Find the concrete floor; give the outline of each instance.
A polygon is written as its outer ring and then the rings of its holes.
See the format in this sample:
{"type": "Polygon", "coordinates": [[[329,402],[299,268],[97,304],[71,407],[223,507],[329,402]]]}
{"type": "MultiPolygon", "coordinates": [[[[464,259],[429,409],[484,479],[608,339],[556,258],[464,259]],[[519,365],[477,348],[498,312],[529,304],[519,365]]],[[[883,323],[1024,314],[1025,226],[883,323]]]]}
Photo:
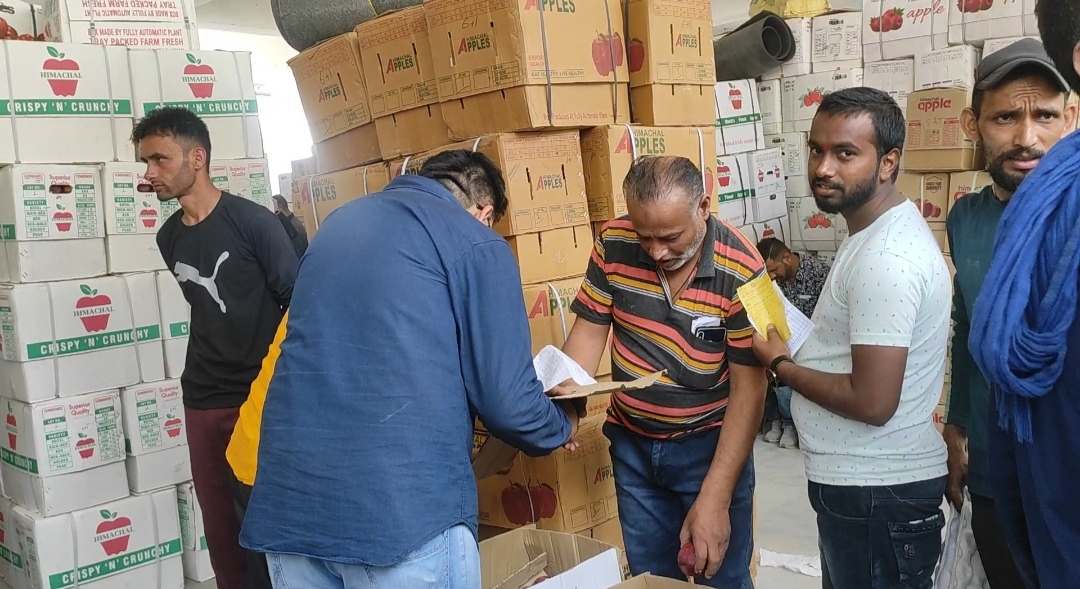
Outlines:
{"type": "MultiPolygon", "coordinates": [[[[815,517],[807,499],[803,454],[797,450],[781,450],[777,446],[763,443],[759,439],[755,451],[757,482],[758,535],[756,541],[758,548],[782,554],[818,555],[815,517]]],[[[818,589],[821,585],[820,578],[814,578],[780,569],[761,567],[758,572],[757,589],[818,589]]],[[[189,582],[186,589],[216,589],[216,584],[211,581],[203,584],[189,582]]]]}

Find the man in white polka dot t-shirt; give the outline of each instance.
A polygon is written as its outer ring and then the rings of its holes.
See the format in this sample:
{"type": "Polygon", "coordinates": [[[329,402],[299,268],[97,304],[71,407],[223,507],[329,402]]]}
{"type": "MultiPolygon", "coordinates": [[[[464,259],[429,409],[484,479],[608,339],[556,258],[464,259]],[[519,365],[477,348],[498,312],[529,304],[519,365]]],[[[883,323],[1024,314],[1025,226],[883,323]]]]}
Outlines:
{"type": "Polygon", "coordinates": [[[870,88],[852,88],[828,95],[818,109],[809,138],[809,176],[817,205],[825,212],[843,214],[851,234],[841,245],[813,316],[814,330],[793,359],[774,329],[768,339],[756,335],[754,350],[773,376],[793,387],[792,412],[806,458],[810,500],[817,514],[825,589],[928,588],[940,550],[947,453],[942,437],[933,426],[932,415],[943,388],[951,306],[950,276],[938,244],[915,205],[900,194],[895,185],[905,134],[904,114],[887,94],[870,88]]]}

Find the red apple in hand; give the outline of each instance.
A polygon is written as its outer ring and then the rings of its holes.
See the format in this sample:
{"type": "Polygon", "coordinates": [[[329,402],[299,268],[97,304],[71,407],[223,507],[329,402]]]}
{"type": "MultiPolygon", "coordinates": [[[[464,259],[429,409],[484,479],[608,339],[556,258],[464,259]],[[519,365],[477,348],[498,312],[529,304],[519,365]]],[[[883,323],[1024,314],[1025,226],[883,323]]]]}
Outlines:
{"type": "Polygon", "coordinates": [[[680,570],[687,578],[693,578],[696,574],[697,557],[692,543],[686,543],[680,548],[677,559],[680,570]]]}

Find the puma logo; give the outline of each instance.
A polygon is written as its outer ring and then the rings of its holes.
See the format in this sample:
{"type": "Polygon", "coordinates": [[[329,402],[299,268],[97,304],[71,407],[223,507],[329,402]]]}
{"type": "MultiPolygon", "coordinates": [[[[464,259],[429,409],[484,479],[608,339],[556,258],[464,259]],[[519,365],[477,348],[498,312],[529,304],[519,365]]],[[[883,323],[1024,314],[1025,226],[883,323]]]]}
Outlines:
{"type": "Polygon", "coordinates": [[[219,257],[215,265],[212,275],[209,277],[204,277],[199,273],[198,269],[182,262],[176,262],[174,272],[179,283],[190,282],[197,284],[205,288],[213,300],[217,302],[222,313],[226,315],[226,305],[219,295],[216,283],[216,279],[219,269],[224,261],[228,259],[230,255],[228,251],[224,251],[219,257]]]}

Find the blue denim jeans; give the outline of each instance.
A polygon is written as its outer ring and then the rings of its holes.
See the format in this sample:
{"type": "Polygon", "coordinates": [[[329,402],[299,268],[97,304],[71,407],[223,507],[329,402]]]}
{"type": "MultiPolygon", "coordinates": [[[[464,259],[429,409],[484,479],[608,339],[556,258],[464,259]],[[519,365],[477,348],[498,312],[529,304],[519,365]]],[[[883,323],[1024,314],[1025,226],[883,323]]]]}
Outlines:
{"type": "Polygon", "coordinates": [[[933,588],[932,575],[940,554],[945,517],[941,510],[945,485],[945,477],[901,485],[868,487],[846,487],[809,483],[808,493],[811,505],[817,514],[823,580],[822,589],[929,589],[933,588]]]}
{"type": "MultiPolygon", "coordinates": [[[[719,429],[685,439],[655,440],[639,436],[618,425],[607,423],[603,431],[610,440],[620,518],[628,563],[632,574],[637,575],[647,572],[663,577],[686,580],[678,568],[677,557],[680,547],[680,532],[686,516],[697,497],[719,441],[719,429]]],[[[730,589],[753,589],[749,570],[753,549],[753,499],[755,476],[752,456],[743,471],[734,491],[729,512],[731,532],[728,550],[720,570],[713,579],[696,578],[699,586],[730,589]]]]}
{"type": "Polygon", "coordinates": [[[791,411],[791,401],[793,392],[791,388],[786,386],[775,387],[775,392],[777,399],[779,415],[785,425],[792,425],[793,421],[791,411]]]}
{"type": "Polygon", "coordinates": [[[471,530],[466,525],[458,525],[440,534],[396,565],[388,567],[371,567],[360,565],[346,565],[294,555],[268,554],[267,559],[274,589],[384,589],[388,588],[431,589],[480,589],[480,567],[478,547],[471,530]]]}

